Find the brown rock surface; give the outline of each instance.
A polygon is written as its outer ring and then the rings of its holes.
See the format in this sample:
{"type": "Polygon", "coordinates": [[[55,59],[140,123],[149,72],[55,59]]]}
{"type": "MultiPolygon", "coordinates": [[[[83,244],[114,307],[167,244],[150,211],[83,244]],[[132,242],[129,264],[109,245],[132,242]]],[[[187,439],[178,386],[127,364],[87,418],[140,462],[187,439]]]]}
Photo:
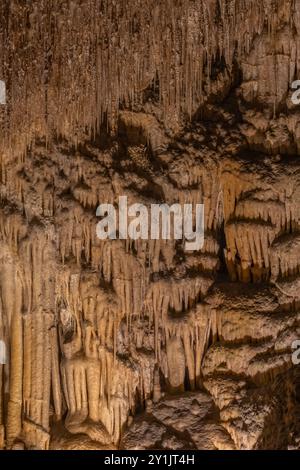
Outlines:
{"type": "Polygon", "coordinates": [[[0,106],[0,336],[7,348],[6,363],[0,365],[0,448],[53,449],[275,449],[299,448],[300,368],[292,362],[292,343],[300,337],[300,107],[292,103],[292,82],[300,78],[300,0],[143,0],[40,1],[3,0],[0,5],[0,77],[7,85],[7,103],[0,106]],[[183,240],[98,240],[96,210],[99,203],[117,204],[121,195],[127,195],[129,204],[204,203],[205,212],[205,242],[201,251],[185,252],[183,240]]]}

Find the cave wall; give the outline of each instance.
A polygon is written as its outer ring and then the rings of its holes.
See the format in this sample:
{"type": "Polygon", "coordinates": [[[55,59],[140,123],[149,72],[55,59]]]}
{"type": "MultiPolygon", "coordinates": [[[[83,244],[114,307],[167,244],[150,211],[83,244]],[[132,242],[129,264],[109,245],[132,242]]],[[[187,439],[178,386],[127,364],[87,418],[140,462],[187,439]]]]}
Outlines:
{"type": "Polygon", "coordinates": [[[291,84],[299,78],[300,0],[186,0],[142,1],[138,0],[40,1],[2,0],[0,7],[0,79],[6,83],[6,105],[0,105],[0,335],[7,347],[6,363],[0,366],[0,448],[53,449],[93,448],[232,449],[276,449],[299,446],[299,373],[292,361],[292,343],[300,337],[299,325],[300,245],[299,207],[300,199],[300,105],[293,104],[291,84]],[[96,209],[101,202],[116,204],[123,194],[130,203],[204,203],[205,212],[205,243],[199,252],[186,252],[182,240],[98,240],[96,209]]]}

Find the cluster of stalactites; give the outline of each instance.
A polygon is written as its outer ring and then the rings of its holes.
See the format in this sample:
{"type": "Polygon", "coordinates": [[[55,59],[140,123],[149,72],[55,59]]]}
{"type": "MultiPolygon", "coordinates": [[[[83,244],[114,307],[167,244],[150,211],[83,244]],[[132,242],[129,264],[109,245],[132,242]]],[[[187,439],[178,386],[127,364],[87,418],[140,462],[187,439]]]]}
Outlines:
{"type": "MultiPolygon", "coordinates": [[[[50,3],[46,1],[23,2],[19,0],[1,1],[0,10],[0,79],[7,83],[7,105],[0,108],[0,133],[4,140],[6,153],[10,147],[22,153],[35,136],[50,136],[52,132],[71,138],[76,142],[80,140],[82,128],[92,135],[106,119],[112,128],[116,123],[116,118],[120,105],[128,107],[138,103],[142,98],[142,91],[157,83],[159,87],[159,99],[168,125],[182,112],[191,116],[203,99],[203,89],[208,87],[211,68],[215,60],[223,58],[229,70],[235,54],[241,56],[249,51],[254,36],[261,33],[267,21],[276,27],[277,9],[272,9],[270,0],[155,0],[92,0],[84,3],[78,0],[50,3]]],[[[285,6],[292,13],[292,2],[288,0],[285,6]]],[[[279,5],[282,1],[278,0],[271,3],[279,5]]]]}

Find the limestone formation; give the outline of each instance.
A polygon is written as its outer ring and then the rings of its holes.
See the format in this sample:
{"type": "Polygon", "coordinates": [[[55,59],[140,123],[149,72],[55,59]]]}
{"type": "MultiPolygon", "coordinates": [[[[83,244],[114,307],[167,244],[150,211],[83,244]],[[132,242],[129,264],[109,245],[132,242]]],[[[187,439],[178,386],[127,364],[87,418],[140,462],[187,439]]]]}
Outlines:
{"type": "Polygon", "coordinates": [[[6,350],[5,361],[0,361],[0,449],[275,449],[300,448],[300,366],[292,361],[293,345],[300,335],[300,106],[292,102],[292,83],[300,78],[300,0],[45,0],[2,0],[0,4],[0,80],[5,81],[6,101],[0,105],[0,339],[6,350]],[[98,239],[96,210],[100,203],[116,204],[124,194],[130,203],[142,203],[150,210],[151,204],[204,204],[205,241],[200,251],[185,251],[184,240],[98,239]]]}

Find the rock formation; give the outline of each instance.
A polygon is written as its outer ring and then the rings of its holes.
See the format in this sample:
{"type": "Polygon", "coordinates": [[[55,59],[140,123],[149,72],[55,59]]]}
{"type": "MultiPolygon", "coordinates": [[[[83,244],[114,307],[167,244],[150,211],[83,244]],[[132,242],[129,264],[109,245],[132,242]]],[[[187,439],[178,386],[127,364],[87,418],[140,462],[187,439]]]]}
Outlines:
{"type": "Polygon", "coordinates": [[[5,364],[0,364],[0,449],[283,449],[300,447],[300,367],[292,362],[293,344],[300,336],[300,105],[294,105],[292,83],[300,77],[300,0],[78,0],[40,1],[2,0],[0,7],[0,78],[6,85],[6,104],[0,105],[0,339],[6,348],[5,364]],[[201,251],[185,252],[183,240],[100,240],[96,233],[96,209],[100,203],[116,204],[124,194],[131,203],[205,204],[205,241],[201,251]]]}

